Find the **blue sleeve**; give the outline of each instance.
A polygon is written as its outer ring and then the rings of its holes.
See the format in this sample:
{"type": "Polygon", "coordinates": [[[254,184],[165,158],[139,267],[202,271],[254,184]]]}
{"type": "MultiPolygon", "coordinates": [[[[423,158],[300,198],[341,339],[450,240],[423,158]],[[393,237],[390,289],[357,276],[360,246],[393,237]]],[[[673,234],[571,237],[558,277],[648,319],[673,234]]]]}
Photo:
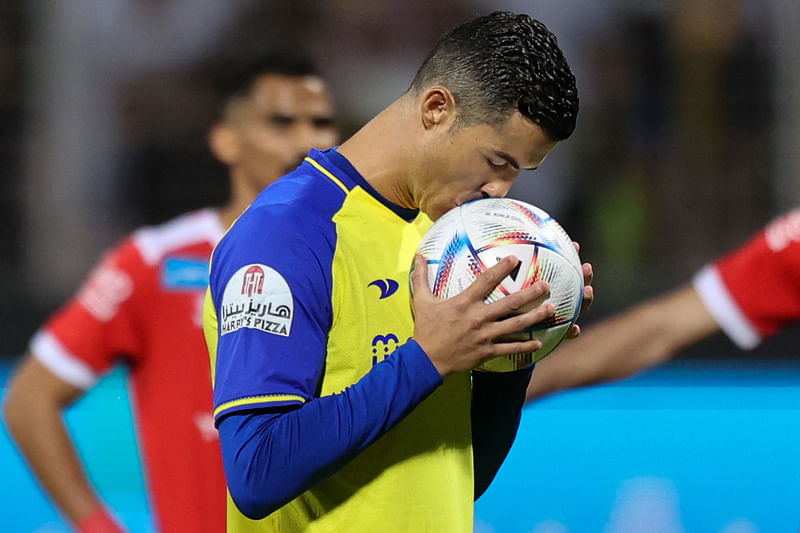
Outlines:
{"type": "Polygon", "coordinates": [[[343,466],[395,425],[442,382],[440,375],[418,344],[412,338],[385,360],[378,364],[359,381],[341,393],[314,399],[292,410],[285,408],[232,413],[222,418],[218,424],[225,472],[230,493],[239,510],[250,519],[263,518],[343,466]]]}
{"type": "Polygon", "coordinates": [[[489,486],[506,457],[515,438],[520,421],[525,392],[533,371],[533,367],[512,372],[498,373],[472,371],[472,404],[471,411],[475,489],[475,499],[481,496],[489,486]]]}
{"type": "Polygon", "coordinates": [[[215,249],[210,271],[210,290],[218,321],[215,361],[214,406],[215,421],[232,412],[267,407],[271,408],[301,404],[316,396],[327,352],[327,336],[332,322],[331,285],[331,265],[335,241],[334,228],[324,207],[311,205],[313,201],[322,202],[319,198],[310,199],[298,208],[298,202],[283,202],[278,187],[273,205],[255,204],[243,214],[215,249]]]}

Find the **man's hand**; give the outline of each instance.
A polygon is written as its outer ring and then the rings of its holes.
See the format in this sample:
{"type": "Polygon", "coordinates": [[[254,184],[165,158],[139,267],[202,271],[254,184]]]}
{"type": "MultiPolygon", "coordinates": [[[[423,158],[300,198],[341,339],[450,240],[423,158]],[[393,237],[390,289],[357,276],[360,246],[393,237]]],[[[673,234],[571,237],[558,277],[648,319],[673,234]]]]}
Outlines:
{"type": "Polygon", "coordinates": [[[461,293],[447,300],[442,300],[433,295],[427,281],[427,266],[423,257],[417,255],[412,280],[414,294],[415,328],[414,337],[443,377],[449,374],[473,369],[485,361],[494,357],[516,353],[533,352],[543,346],[539,340],[504,340],[499,337],[521,331],[552,316],[555,310],[552,304],[543,302],[549,295],[549,285],[544,280],[490,304],[485,304],[485,299],[518,264],[518,259],[512,256],[507,257],[491,268],[482,273],[474,283],[461,293]]]}
{"type": "MultiPolygon", "coordinates": [[[[584,278],[583,298],[579,316],[583,316],[592,305],[594,298],[593,288],[591,285],[593,278],[593,269],[590,263],[583,263],[582,267],[584,278]]],[[[566,338],[571,339],[580,335],[580,326],[577,324],[573,324],[567,334],[566,338]]],[[[577,249],[577,243],[575,243],[577,249]]]]}

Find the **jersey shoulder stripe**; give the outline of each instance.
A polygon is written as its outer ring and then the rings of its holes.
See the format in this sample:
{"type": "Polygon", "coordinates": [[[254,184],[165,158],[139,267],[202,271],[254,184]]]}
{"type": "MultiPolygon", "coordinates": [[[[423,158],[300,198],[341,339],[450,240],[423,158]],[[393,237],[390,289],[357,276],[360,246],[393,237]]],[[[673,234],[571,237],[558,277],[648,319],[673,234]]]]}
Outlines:
{"type": "Polygon", "coordinates": [[[146,264],[155,265],[165,256],[171,252],[184,247],[202,243],[216,244],[222,236],[224,231],[218,216],[212,208],[207,208],[182,215],[160,225],[141,228],[132,234],[133,242],[146,264]]]}
{"type": "Polygon", "coordinates": [[[349,192],[349,188],[343,183],[335,176],[329,171],[312,158],[306,156],[305,161],[309,163],[322,173],[342,189],[345,193],[349,192]]]}

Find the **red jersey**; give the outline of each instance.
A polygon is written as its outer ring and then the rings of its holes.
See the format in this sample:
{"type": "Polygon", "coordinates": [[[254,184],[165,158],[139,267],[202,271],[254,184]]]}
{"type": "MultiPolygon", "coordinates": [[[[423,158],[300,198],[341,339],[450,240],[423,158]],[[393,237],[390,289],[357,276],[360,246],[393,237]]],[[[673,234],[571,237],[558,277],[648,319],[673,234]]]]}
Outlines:
{"type": "Polygon", "coordinates": [[[115,363],[122,361],[129,365],[133,406],[150,500],[157,529],[164,532],[220,532],[225,530],[226,490],[217,433],[213,423],[210,372],[202,327],[202,306],[208,279],[208,264],[211,252],[224,231],[214,210],[207,209],[184,215],[162,225],[138,230],[105,256],[76,295],[44,325],[31,341],[31,350],[35,357],[59,377],[75,386],[88,388],[115,363]]]}
{"type": "Polygon", "coordinates": [[[755,347],[763,339],[800,320],[800,209],[796,209],[774,221],[743,246],[703,269],[695,276],[694,286],[709,311],[727,335],[740,347],[746,349],[755,347]]]}

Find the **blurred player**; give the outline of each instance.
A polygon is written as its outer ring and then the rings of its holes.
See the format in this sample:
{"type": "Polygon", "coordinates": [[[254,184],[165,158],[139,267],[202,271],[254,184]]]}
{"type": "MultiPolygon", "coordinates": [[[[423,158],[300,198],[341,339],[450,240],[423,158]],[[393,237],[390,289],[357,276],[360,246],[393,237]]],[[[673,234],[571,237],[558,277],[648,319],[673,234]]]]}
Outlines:
{"type": "Polygon", "coordinates": [[[564,344],[538,364],[527,391],[527,400],[533,400],[558,391],[619,379],[672,358],[682,349],[722,331],[741,349],[752,349],[764,339],[800,321],[800,208],[778,218],[741,247],[706,266],[695,275],[692,283],[587,328],[577,340],[564,344]]]}
{"type": "Polygon", "coordinates": [[[515,437],[530,369],[500,375],[470,371],[492,356],[538,349],[539,341],[503,341],[503,336],[553,316],[553,305],[540,303],[549,290],[545,281],[487,306],[483,299],[518,265],[514,258],[506,258],[480,276],[468,290],[449,300],[437,300],[428,288],[425,265],[417,257],[412,316],[408,283],[410,268],[419,239],[434,220],[453,207],[476,198],[505,195],[522,168],[537,168],[555,145],[573,132],[578,108],[576,82],[551,32],[526,15],[496,13],[470,21],[445,35],[420,68],[409,90],[337,149],[311,152],[301,167],[263,192],[237,221],[214,251],[204,321],[214,380],[215,415],[230,494],[228,522],[229,532],[473,532],[473,501],[488,487],[515,437]]]}
{"type": "Polygon", "coordinates": [[[227,206],[188,213],[159,226],[139,229],[106,255],[73,299],[50,319],[36,335],[7,392],[3,414],[10,432],[46,491],[79,532],[109,532],[121,530],[91,486],[61,418],[64,410],[97,382],[117,362],[129,366],[132,398],[150,501],[157,531],[180,533],[225,530],[225,488],[217,433],[213,424],[209,367],[201,329],[203,297],[207,286],[209,255],[225,230],[264,187],[298,165],[311,147],[327,148],[337,142],[331,97],[323,81],[307,59],[268,55],[238,69],[225,79],[219,116],[209,133],[210,150],[229,170],[231,196],[227,206]]]}

